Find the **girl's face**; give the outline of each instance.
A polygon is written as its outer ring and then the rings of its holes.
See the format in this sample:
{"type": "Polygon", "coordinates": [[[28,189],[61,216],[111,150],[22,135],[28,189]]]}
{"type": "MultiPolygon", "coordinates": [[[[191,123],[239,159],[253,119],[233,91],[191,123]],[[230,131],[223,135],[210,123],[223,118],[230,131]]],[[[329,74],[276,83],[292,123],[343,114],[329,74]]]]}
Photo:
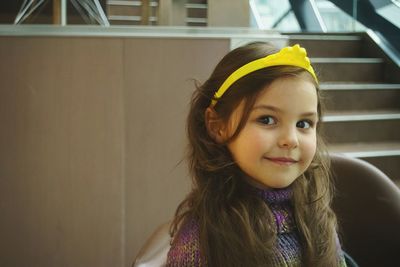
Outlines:
{"type": "MultiPolygon", "coordinates": [[[[263,188],[283,188],[288,186],[308,168],[316,152],[316,125],[318,121],[317,105],[318,100],[315,86],[312,82],[301,76],[299,77],[287,77],[279,78],[263,89],[257,99],[250,113],[248,121],[237,137],[228,143],[228,148],[237,164],[248,177],[250,183],[263,188]]],[[[234,110],[228,124],[227,131],[235,129],[239,122],[243,107],[243,103],[234,110]]]]}

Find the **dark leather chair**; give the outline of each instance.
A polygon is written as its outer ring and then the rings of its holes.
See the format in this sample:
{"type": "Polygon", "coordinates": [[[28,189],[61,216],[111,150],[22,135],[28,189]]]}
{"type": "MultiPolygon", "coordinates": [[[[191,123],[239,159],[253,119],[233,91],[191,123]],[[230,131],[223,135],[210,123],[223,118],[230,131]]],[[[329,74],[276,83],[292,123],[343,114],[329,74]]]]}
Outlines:
{"type": "MultiPolygon", "coordinates": [[[[387,176],[374,166],[364,161],[336,154],[331,154],[333,176],[335,180],[336,194],[333,202],[333,206],[341,226],[340,233],[343,249],[346,253],[346,261],[350,267],[358,264],[362,267],[377,266],[398,266],[400,246],[400,190],[387,176]]],[[[170,222],[160,226],[147,241],[135,259],[133,266],[138,267],[154,267],[164,266],[170,246],[170,238],[168,232],[170,222]]]]}
{"type": "Polygon", "coordinates": [[[382,172],[372,165],[362,160],[351,158],[336,154],[331,154],[333,176],[335,177],[336,194],[333,203],[333,208],[336,212],[340,227],[339,232],[341,233],[343,249],[362,267],[377,266],[399,266],[400,236],[400,189],[382,172]]]}

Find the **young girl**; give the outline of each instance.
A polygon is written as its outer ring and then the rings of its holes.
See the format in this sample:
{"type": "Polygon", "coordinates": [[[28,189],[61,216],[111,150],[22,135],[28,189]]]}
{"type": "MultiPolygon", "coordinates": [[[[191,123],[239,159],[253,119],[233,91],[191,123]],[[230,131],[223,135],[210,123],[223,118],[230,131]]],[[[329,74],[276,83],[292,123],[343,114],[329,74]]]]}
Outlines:
{"type": "Polygon", "coordinates": [[[167,260],[167,266],[319,266],[327,267],[346,266],[336,232],[336,218],[330,206],[332,195],[329,173],[329,163],[324,144],[319,134],[322,112],[322,108],[317,78],[304,49],[297,45],[278,51],[268,43],[252,43],[229,52],[216,67],[209,79],[194,92],[188,117],[189,165],[193,180],[193,190],[178,207],[171,228],[172,241],[167,260]]]}

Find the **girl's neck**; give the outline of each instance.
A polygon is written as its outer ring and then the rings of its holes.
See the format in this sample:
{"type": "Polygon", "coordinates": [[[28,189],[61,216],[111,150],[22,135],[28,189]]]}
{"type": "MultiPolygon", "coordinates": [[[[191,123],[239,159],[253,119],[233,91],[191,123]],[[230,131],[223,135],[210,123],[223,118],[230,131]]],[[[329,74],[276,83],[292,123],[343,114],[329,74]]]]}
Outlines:
{"type": "Polygon", "coordinates": [[[289,186],[285,188],[271,188],[264,185],[251,179],[252,178],[247,177],[245,180],[249,187],[251,191],[258,195],[265,201],[268,203],[276,203],[274,204],[286,202],[291,200],[293,195],[292,186],[289,186]]]}
{"type": "Polygon", "coordinates": [[[257,194],[265,201],[270,204],[276,204],[289,202],[292,198],[293,192],[291,186],[284,188],[273,189],[263,190],[257,188],[255,189],[257,194]]]}
{"type": "Polygon", "coordinates": [[[247,183],[251,186],[260,190],[271,190],[274,188],[271,188],[261,183],[246,175],[244,175],[243,179],[244,179],[246,183],[247,183]]]}

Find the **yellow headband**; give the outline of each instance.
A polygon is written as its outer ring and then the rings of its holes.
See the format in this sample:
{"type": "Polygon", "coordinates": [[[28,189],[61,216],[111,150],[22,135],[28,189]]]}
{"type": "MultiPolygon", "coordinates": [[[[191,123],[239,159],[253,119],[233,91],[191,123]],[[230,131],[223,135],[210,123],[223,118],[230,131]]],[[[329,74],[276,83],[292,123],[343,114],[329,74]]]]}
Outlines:
{"type": "Polygon", "coordinates": [[[211,102],[211,106],[215,106],[217,102],[233,83],[248,74],[261,69],[273,66],[280,66],[284,65],[295,66],[302,68],[308,71],[314,78],[318,84],[318,80],[307,56],[307,51],[297,44],[291,47],[286,47],[282,48],[279,52],[267,56],[250,62],[244,65],[232,73],[224,82],[214,95],[214,98],[211,102]]]}

